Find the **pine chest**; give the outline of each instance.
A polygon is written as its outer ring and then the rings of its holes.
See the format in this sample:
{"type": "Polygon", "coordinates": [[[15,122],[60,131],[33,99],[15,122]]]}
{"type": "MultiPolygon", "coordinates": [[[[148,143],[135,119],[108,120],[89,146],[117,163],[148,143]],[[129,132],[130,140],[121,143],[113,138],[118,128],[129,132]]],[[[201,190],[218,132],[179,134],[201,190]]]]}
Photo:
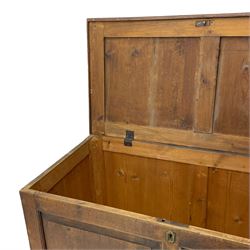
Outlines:
{"type": "Polygon", "coordinates": [[[31,249],[231,249],[248,249],[250,245],[249,234],[249,54],[250,18],[248,12],[243,14],[138,18],[88,19],[89,79],[90,113],[90,136],[50,168],[20,191],[31,249]]]}

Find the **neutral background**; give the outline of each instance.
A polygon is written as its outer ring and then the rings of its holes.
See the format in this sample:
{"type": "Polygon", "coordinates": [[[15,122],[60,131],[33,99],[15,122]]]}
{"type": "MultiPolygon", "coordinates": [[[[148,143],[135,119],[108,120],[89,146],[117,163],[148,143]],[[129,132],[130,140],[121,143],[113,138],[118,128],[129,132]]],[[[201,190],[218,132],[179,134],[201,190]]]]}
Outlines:
{"type": "Polygon", "coordinates": [[[88,134],[88,92],[86,28],[86,17],[148,16],[211,13],[250,12],[250,4],[248,0],[211,0],[207,1],[189,0],[155,1],[117,0],[93,0],[87,1],[65,0],[15,0],[0,1],[0,168],[0,225],[1,244],[0,249],[29,249],[28,241],[18,191],[26,184],[84,139],[88,134]]]}

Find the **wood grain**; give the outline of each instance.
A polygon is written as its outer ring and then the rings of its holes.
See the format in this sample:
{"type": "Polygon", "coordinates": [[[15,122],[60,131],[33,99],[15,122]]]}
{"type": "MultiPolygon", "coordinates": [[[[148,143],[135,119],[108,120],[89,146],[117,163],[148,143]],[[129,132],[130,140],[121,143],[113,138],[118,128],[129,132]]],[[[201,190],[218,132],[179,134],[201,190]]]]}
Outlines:
{"type": "Polygon", "coordinates": [[[177,128],[184,129],[192,129],[193,121],[194,93],[194,80],[196,68],[198,63],[199,39],[195,38],[148,38],[146,39],[140,38],[105,39],[105,73],[106,95],[106,115],[107,120],[115,122],[133,123],[132,124],[156,126],[177,128]],[[138,92],[140,97],[138,99],[138,92]]]}
{"type": "Polygon", "coordinates": [[[250,65],[249,52],[249,38],[222,38],[221,44],[220,63],[218,75],[218,86],[216,99],[215,112],[214,131],[220,133],[236,135],[249,137],[249,121],[250,117],[249,114],[250,110],[249,85],[249,69],[250,65]]]}
{"type": "Polygon", "coordinates": [[[249,228],[249,89],[249,38],[250,34],[249,13],[235,15],[217,16],[170,17],[92,20],[88,21],[89,75],[90,97],[90,126],[91,136],[20,191],[31,249],[48,249],[52,248],[69,249],[99,248],[130,249],[250,249],[249,228]],[[126,130],[134,130],[135,136],[132,147],[124,147],[123,141],[126,130]],[[166,236],[169,231],[176,233],[176,242],[169,243],[166,236]],[[200,27],[195,26],[197,21],[207,21],[207,25],[200,27]]]}
{"type": "Polygon", "coordinates": [[[94,199],[93,183],[92,174],[92,170],[89,161],[89,157],[86,157],[84,160],[79,163],[65,176],[48,191],[50,193],[77,199],[89,201],[93,201],[94,199]]]}
{"type": "Polygon", "coordinates": [[[214,230],[249,238],[249,199],[250,195],[249,184],[249,174],[230,171],[210,169],[209,172],[208,199],[208,207],[207,224],[207,228],[214,230]]]}
{"type": "Polygon", "coordinates": [[[103,24],[99,23],[88,23],[88,33],[89,39],[88,43],[89,49],[89,83],[90,91],[89,89],[90,95],[90,117],[91,121],[90,125],[90,130],[92,134],[104,134],[104,123],[105,117],[104,102],[105,104],[104,95],[104,45],[103,28],[103,24]]]}
{"type": "Polygon", "coordinates": [[[93,185],[94,191],[93,193],[94,197],[94,201],[100,204],[104,204],[106,195],[106,190],[104,178],[104,160],[103,151],[102,149],[103,145],[102,138],[98,136],[91,138],[89,145],[90,155],[90,165],[92,177],[91,181],[93,185]]]}
{"type": "Polygon", "coordinates": [[[236,18],[205,18],[200,20],[210,20],[212,25],[201,27],[196,27],[195,23],[198,19],[178,20],[170,20],[152,21],[148,21],[140,22],[142,21],[118,22],[104,22],[104,36],[107,37],[189,37],[212,36],[250,36],[249,23],[249,17],[240,17],[236,18]]]}
{"type": "Polygon", "coordinates": [[[20,192],[20,196],[21,198],[24,215],[29,239],[30,247],[32,249],[46,249],[46,244],[43,233],[43,228],[42,223],[41,216],[39,211],[37,211],[37,205],[34,197],[33,192],[29,192],[28,188],[23,188],[20,192]]]}
{"type": "Polygon", "coordinates": [[[105,135],[110,136],[124,138],[126,130],[131,130],[135,132],[135,139],[139,141],[158,142],[168,144],[172,144],[181,146],[185,146],[196,147],[206,149],[234,152],[249,155],[249,147],[250,141],[248,137],[225,135],[217,133],[210,134],[200,133],[193,133],[193,131],[186,131],[178,129],[174,129],[157,127],[153,127],[121,123],[106,122],[105,125],[106,126],[105,131],[106,131],[105,135]]]}
{"type": "Polygon", "coordinates": [[[130,235],[136,237],[141,237],[162,243],[163,248],[178,249],[181,247],[195,249],[244,249],[248,249],[250,245],[250,240],[243,238],[212,231],[192,226],[180,225],[168,222],[159,222],[156,218],[113,208],[92,203],[84,202],[68,198],[64,198],[40,192],[35,195],[39,210],[44,214],[54,215],[60,218],[73,221],[81,225],[81,223],[86,223],[98,226],[108,230],[113,229],[130,235]],[[177,240],[175,244],[168,243],[165,239],[167,231],[175,231],[177,240]]]}
{"type": "Polygon", "coordinates": [[[152,57],[153,43],[152,39],[147,40],[143,39],[134,39],[126,38],[124,39],[105,39],[105,73],[106,95],[106,119],[113,121],[120,121],[128,123],[143,124],[148,124],[149,111],[147,107],[147,98],[149,94],[150,73],[146,73],[152,65],[152,57]],[[141,99],[138,98],[138,93],[140,93],[141,99]]]}
{"type": "Polygon", "coordinates": [[[89,136],[81,143],[63,157],[43,173],[39,176],[26,187],[31,188],[37,190],[46,192],[48,191],[58,182],[66,175],[79,163],[89,155],[89,148],[88,143],[91,137],[93,136],[89,136]]]}
{"type": "Polygon", "coordinates": [[[196,79],[197,83],[196,87],[197,91],[196,98],[194,131],[199,132],[207,133],[211,133],[213,128],[213,123],[214,105],[216,85],[217,76],[218,58],[219,53],[220,37],[201,37],[200,45],[199,62],[199,69],[197,70],[197,74],[196,79]]]}
{"type": "Polygon", "coordinates": [[[156,217],[160,217],[186,224],[190,224],[200,226],[204,226],[206,214],[206,193],[207,167],[195,166],[179,163],[132,156],[109,152],[104,152],[107,193],[107,205],[123,209],[156,217]]]}
{"type": "MultiPolygon", "coordinates": [[[[106,229],[107,230],[90,225],[75,223],[61,218],[59,219],[55,217],[49,216],[49,218],[52,218],[52,221],[47,219],[46,215],[43,221],[46,240],[47,245],[49,249],[100,249],[100,245],[102,249],[151,249],[150,244],[149,246],[138,244],[140,241],[137,244],[132,241],[137,239],[132,239],[131,240],[129,236],[122,240],[122,233],[117,232],[106,229]]],[[[155,248],[161,245],[154,243],[155,248]]],[[[145,239],[145,243],[147,242],[145,239]]]]}
{"type": "Polygon", "coordinates": [[[124,146],[123,139],[116,138],[112,137],[103,137],[103,150],[106,151],[126,154],[151,158],[156,159],[172,161],[197,165],[205,166],[209,167],[236,171],[250,173],[250,159],[249,157],[236,154],[225,153],[213,151],[201,150],[168,145],[161,144],[155,143],[148,143],[136,141],[133,142],[133,147],[128,147],[124,146]]]}

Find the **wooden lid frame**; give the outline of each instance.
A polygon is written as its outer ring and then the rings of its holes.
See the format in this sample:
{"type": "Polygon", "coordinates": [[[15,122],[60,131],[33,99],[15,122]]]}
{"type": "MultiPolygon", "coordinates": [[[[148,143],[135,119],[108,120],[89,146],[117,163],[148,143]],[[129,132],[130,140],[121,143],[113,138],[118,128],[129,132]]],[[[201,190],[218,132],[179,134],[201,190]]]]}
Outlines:
{"type": "MultiPolygon", "coordinates": [[[[90,125],[92,134],[120,137],[124,137],[127,129],[135,132],[135,140],[164,143],[206,149],[240,153],[249,155],[249,108],[246,104],[249,99],[249,61],[245,59],[249,53],[250,19],[250,13],[240,14],[212,15],[170,17],[95,19],[88,19],[89,76],[90,98],[90,125]],[[156,103],[156,97],[159,97],[159,90],[171,81],[166,82],[154,80],[162,71],[160,67],[167,61],[167,56],[180,51],[182,57],[187,57],[187,53],[191,48],[190,57],[181,62],[192,64],[191,56],[197,49],[196,64],[193,69],[194,74],[188,81],[188,85],[183,81],[183,89],[187,92],[192,92],[190,96],[192,104],[188,115],[184,116],[184,120],[188,117],[189,121],[180,122],[183,117],[179,119],[165,112],[166,106],[173,114],[173,101],[166,104],[156,103]],[[151,70],[152,64],[145,66],[150,55],[158,48],[158,57],[163,55],[162,63],[157,60],[150,76],[145,76],[146,85],[142,85],[139,76],[135,76],[134,71],[144,69],[140,77],[147,75],[147,67],[151,70]],[[143,104],[135,104],[134,117],[129,117],[132,105],[126,105],[127,101],[134,101],[133,90],[143,104]],[[138,63],[126,68],[131,74],[129,77],[125,74],[124,65],[130,65],[129,56],[133,59],[142,55],[142,59],[136,59],[138,63]],[[147,101],[147,109],[151,110],[144,121],[140,120],[145,109],[145,97],[147,101]],[[152,113],[160,110],[164,111],[157,119],[152,119],[152,113]],[[120,86],[126,82],[131,82],[129,91],[120,86]],[[140,96],[139,89],[148,88],[145,95],[140,96]],[[172,54],[168,51],[162,52],[165,45],[173,50],[172,54]],[[227,103],[228,99],[233,100],[232,108],[227,103]],[[192,90],[184,88],[192,84],[192,90]],[[125,54],[134,48],[130,55],[125,54]],[[235,69],[233,77],[229,74],[235,69]],[[234,77],[238,77],[235,81],[230,81],[234,77]],[[230,87],[229,93],[225,90],[230,87]],[[119,105],[122,107],[119,114],[119,105]],[[235,87],[237,80],[239,86],[235,87]],[[239,94],[244,93],[244,98],[239,94]],[[113,90],[118,88],[117,93],[113,90]],[[131,69],[137,65],[135,70],[131,69]],[[159,120],[163,117],[165,121],[159,120]],[[130,88],[133,83],[134,88],[130,88]]],[[[187,101],[179,105],[177,109],[185,109],[187,101]]],[[[180,87],[177,77],[172,77],[177,83],[175,87],[180,87]]],[[[183,93],[180,98],[187,98],[183,93]]],[[[185,79],[187,73],[182,73],[185,79]]]]}

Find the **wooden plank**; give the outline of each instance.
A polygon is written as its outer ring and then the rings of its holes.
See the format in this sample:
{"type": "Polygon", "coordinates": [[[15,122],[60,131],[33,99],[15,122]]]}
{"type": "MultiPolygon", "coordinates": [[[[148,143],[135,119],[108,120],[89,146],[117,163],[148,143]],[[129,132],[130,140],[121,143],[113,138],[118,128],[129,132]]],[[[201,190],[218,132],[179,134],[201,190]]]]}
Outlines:
{"type": "Polygon", "coordinates": [[[240,17],[249,17],[250,15],[249,11],[244,13],[232,13],[212,14],[208,14],[188,15],[184,15],[164,16],[157,16],[137,17],[122,17],[102,18],[88,18],[88,22],[106,22],[113,21],[111,22],[128,21],[140,21],[159,20],[180,19],[190,19],[197,18],[195,19],[210,18],[220,18],[227,17],[225,18],[240,17]]]}
{"type": "Polygon", "coordinates": [[[127,209],[127,200],[126,185],[127,177],[125,174],[125,170],[126,166],[125,159],[119,155],[111,154],[107,154],[105,151],[104,155],[105,165],[105,174],[106,196],[106,205],[122,209],[127,209]],[[112,163],[113,168],[109,167],[110,163],[111,161],[112,163]]]}
{"type": "Polygon", "coordinates": [[[249,105],[250,101],[249,92],[250,94],[249,83],[250,79],[249,74],[250,61],[249,56],[250,52],[249,47],[249,38],[245,37],[246,38],[222,38],[221,42],[220,65],[218,75],[218,83],[215,110],[214,131],[219,133],[236,135],[249,137],[249,119],[250,107],[249,105]]]}
{"type": "Polygon", "coordinates": [[[210,25],[202,27],[196,27],[195,22],[196,24],[197,19],[179,20],[171,20],[151,21],[147,21],[141,22],[142,21],[121,22],[103,22],[104,26],[104,36],[107,37],[189,37],[212,36],[250,36],[249,21],[249,17],[239,17],[237,18],[205,18],[200,20],[207,20],[211,21],[210,25]]]}
{"type": "Polygon", "coordinates": [[[248,238],[250,237],[250,218],[249,214],[250,208],[250,195],[249,174],[232,172],[231,177],[231,181],[229,181],[230,186],[229,187],[227,199],[227,209],[225,215],[226,215],[225,232],[243,237],[248,238]]]}
{"type": "Polygon", "coordinates": [[[72,198],[89,201],[91,202],[94,201],[94,193],[92,185],[93,185],[92,174],[92,170],[91,166],[89,162],[89,157],[87,157],[79,163],[64,177],[49,190],[49,193],[65,196],[72,198]]]}
{"type": "Polygon", "coordinates": [[[88,143],[91,137],[93,136],[89,136],[89,137],[68,153],[48,169],[29,184],[25,187],[47,192],[48,191],[58,182],[66,175],[80,162],[86,157],[89,155],[89,148],[88,143]]]}
{"type": "Polygon", "coordinates": [[[250,245],[250,240],[243,238],[212,231],[192,226],[183,226],[168,222],[159,222],[156,218],[109,207],[81,201],[68,198],[64,198],[40,192],[36,192],[35,195],[39,210],[44,214],[57,215],[55,216],[60,217],[80,223],[86,223],[104,228],[116,230],[138,237],[148,238],[152,240],[162,242],[163,248],[179,249],[180,247],[205,249],[209,248],[218,249],[248,249],[250,245]],[[166,232],[171,231],[176,232],[176,238],[177,240],[175,244],[168,243],[166,240],[166,232]]]}
{"type": "MultiPolygon", "coordinates": [[[[149,168],[151,168],[147,174],[147,178],[145,181],[146,185],[152,181],[152,185],[142,190],[141,196],[146,196],[147,194],[149,198],[148,202],[152,201],[154,205],[154,209],[153,213],[158,217],[165,218],[168,220],[190,225],[193,225],[201,227],[205,227],[206,214],[207,174],[207,168],[202,166],[194,166],[187,164],[172,162],[168,161],[154,160],[155,164],[150,163],[149,168]]],[[[141,173],[145,172],[144,168],[141,166],[141,173]]]]}
{"type": "Polygon", "coordinates": [[[30,247],[32,249],[47,249],[46,247],[46,243],[44,238],[42,221],[41,220],[41,216],[39,211],[37,211],[37,207],[36,202],[34,198],[34,193],[25,188],[24,188],[20,191],[20,195],[22,203],[25,220],[29,239],[30,247]]]}
{"type": "Polygon", "coordinates": [[[144,40],[146,39],[132,39],[128,38],[122,39],[105,39],[105,73],[106,95],[106,114],[107,120],[116,121],[121,121],[127,123],[148,124],[149,111],[147,101],[149,94],[149,87],[150,77],[149,70],[152,66],[153,48],[153,43],[152,39],[144,40]],[[140,93],[140,102],[138,99],[138,93],[140,93]],[[144,87],[142,88],[142,83],[144,87]]]}
{"type": "Polygon", "coordinates": [[[131,124],[118,123],[106,122],[105,125],[106,126],[105,133],[108,136],[113,136],[117,137],[124,138],[126,130],[130,130],[135,131],[135,139],[139,141],[157,142],[171,144],[186,146],[197,147],[205,149],[219,150],[223,151],[236,152],[244,154],[249,154],[249,146],[250,142],[249,138],[245,137],[228,135],[219,134],[215,134],[194,133],[191,131],[187,131],[175,129],[155,127],[142,126],[131,124]]]}
{"type": "Polygon", "coordinates": [[[89,49],[89,69],[90,103],[90,115],[91,123],[90,130],[92,134],[104,134],[104,123],[105,117],[104,102],[105,104],[104,97],[104,45],[103,28],[103,24],[99,23],[88,23],[88,33],[89,39],[88,43],[89,49]]]}
{"type": "Polygon", "coordinates": [[[152,75],[150,85],[150,91],[149,96],[153,97],[149,99],[152,103],[149,107],[151,112],[149,126],[165,127],[188,130],[193,129],[194,112],[193,114],[195,95],[195,73],[197,69],[199,48],[199,39],[195,38],[153,38],[156,44],[153,52],[152,53],[155,58],[155,62],[154,67],[145,70],[145,74],[150,71],[152,75]]]}
{"type": "Polygon", "coordinates": [[[182,129],[192,129],[193,125],[193,113],[195,89],[195,72],[198,64],[199,38],[114,38],[105,40],[105,67],[106,101],[106,119],[113,122],[120,122],[144,125],[179,128],[182,129]],[[137,97],[140,92],[140,98],[137,97]]]}
{"type": "Polygon", "coordinates": [[[194,166],[187,164],[159,160],[110,152],[105,152],[105,164],[107,195],[107,205],[151,216],[164,218],[181,223],[189,224],[199,226],[205,226],[206,212],[206,198],[207,186],[206,182],[207,176],[207,168],[203,166],[194,166]]]}
{"type": "Polygon", "coordinates": [[[104,164],[104,159],[102,147],[103,142],[101,137],[96,136],[91,139],[89,144],[90,156],[90,165],[92,169],[93,186],[94,190],[93,195],[94,193],[94,201],[100,204],[104,204],[105,203],[105,199],[106,189],[104,179],[105,181],[104,164]]]}
{"type": "Polygon", "coordinates": [[[197,83],[196,90],[197,88],[195,111],[195,118],[194,131],[199,132],[210,133],[212,132],[214,107],[215,93],[217,74],[218,61],[220,38],[218,37],[201,37],[200,46],[199,68],[196,79],[197,83]]]}
{"type": "Polygon", "coordinates": [[[210,169],[209,172],[208,199],[208,203],[207,228],[231,234],[237,235],[248,238],[249,236],[249,198],[250,194],[249,187],[249,174],[245,173],[241,173],[230,171],[210,169]]]}
{"type": "Polygon", "coordinates": [[[215,168],[223,169],[232,170],[249,173],[250,171],[250,157],[234,154],[226,153],[186,148],[174,146],[160,144],[154,143],[147,143],[136,141],[134,141],[132,147],[126,147],[123,143],[123,139],[111,137],[103,137],[103,149],[104,151],[120,153],[131,155],[146,157],[156,159],[172,161],[204,166],[215,168]]]}

